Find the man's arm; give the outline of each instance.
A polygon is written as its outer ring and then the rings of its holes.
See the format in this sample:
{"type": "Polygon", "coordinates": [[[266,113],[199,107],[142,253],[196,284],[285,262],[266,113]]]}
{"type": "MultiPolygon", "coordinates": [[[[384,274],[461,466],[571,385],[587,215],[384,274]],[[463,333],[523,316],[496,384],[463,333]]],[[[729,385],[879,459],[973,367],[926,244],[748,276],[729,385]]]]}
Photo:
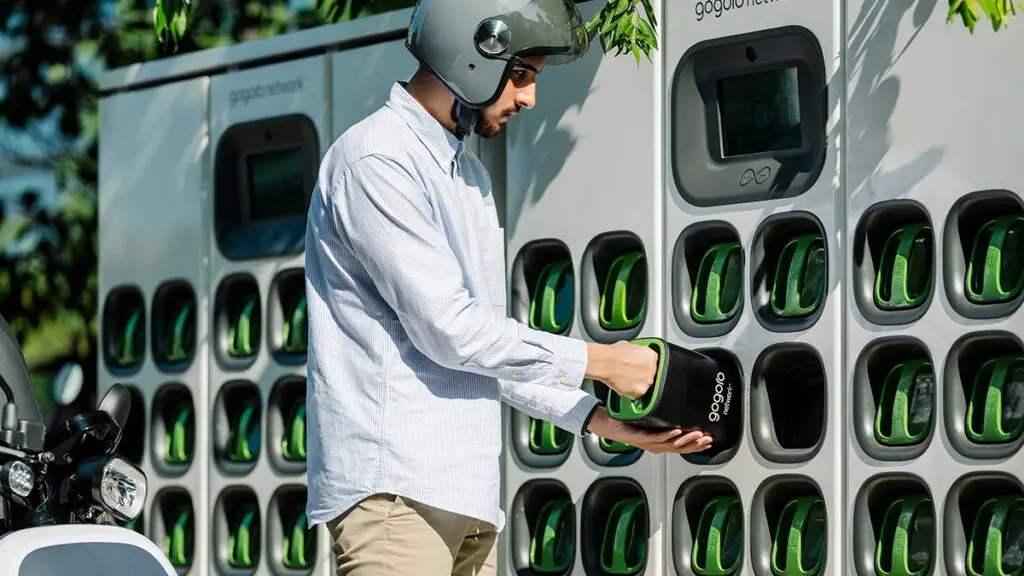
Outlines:
{"type": "Polygon", "coordinates": [[[600,403],[599,399],[579,388],[571,389],[559,389],[526,385],[499,379],[501,387],[501,398],[503,402],[529,416],[550,422],[559,428],[575,435],[583,435],[586,431],[584,427],[594,410],[600,403]]]}
{"type": "Polygon", "coordinates": [[[422,185],[402,166],[392,158],[376,155],[356,160],[334,183],[335,189],[328,192],[334,217],[383,298],[395,312],[415,345],[422,353],[440,365],[528,385],[539,385],[565,389],[578,388],[588,369],[588,345],[583,341],[531,329],[522,323],[495,314],[490,305],[480,303],[470,295],[463,283],[464,274],[443,233],[441,225],[434,220],[432,203],[422,185]]]}

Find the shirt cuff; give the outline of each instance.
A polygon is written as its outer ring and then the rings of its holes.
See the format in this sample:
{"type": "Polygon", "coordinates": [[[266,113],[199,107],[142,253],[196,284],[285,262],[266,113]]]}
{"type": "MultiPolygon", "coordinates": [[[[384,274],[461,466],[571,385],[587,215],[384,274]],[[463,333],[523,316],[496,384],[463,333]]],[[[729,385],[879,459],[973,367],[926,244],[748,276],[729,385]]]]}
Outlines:
{"type": "Polygon", "coordinates": [[[584,391],[582,396],[579,400],[568,412],[563,415],[555,425],[564,430],[579,436],[584,436],[586,433],[585,427],[591,418],[596,408],[601,404],[600,400],[584,391]]]}
{"type": "Polygon", "coordinates": [[[549,334],[550,338],[549,344],[553,353],[552,370],[551,374],[556,387],[575,389],[580,388],[585,377],[588,360],[588,350],[586,342],[579,339],[549,334]]]}

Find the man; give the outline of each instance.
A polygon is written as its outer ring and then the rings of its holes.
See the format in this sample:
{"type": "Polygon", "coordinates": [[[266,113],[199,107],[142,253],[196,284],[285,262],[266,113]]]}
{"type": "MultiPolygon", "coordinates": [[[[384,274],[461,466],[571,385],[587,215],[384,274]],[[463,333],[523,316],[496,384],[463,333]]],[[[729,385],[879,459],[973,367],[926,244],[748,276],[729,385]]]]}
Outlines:
{"type": "Polygon", "coordinates": [[[707,449],[711,439],[698,432],[646,433],[611,419],[596,398],[579,389],[584,377],[599,380],[629,399],[642,396],[656,376],[656,352],[626,342],[604,345],[537,331],[507,317],[503,230],[498,225],[489,177],[480,161],[463,147],[465,135],[494,136],[519,110],[535,106],[535,77],[548,66],[578,59],[589,46],[580,15],[569,0],[421,0],[415,10],[407,44],[422,66],[408,83],[395,83],[386,105],[341,135],[324,156],[309,213],[306,262],[309,333],[307,410],[308,424],[308,515],[311,525],[328,525],[341,573],[354,576],[424,576],[496,574],[496,537],[506,521],[500,507],[501,402],[578,435],[593,433],[653,452],[691,453],[707,449]]]}

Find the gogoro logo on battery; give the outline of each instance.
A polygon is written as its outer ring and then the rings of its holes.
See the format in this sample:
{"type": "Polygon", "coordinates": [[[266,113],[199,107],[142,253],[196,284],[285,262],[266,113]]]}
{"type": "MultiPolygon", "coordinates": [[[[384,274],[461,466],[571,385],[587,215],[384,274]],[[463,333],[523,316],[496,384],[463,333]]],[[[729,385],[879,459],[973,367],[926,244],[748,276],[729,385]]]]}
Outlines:
{"type": "Polygon", "coordinates": [[[727,11],[753,6],[761,6],[770,4],[783,0],[696,0],[695,8],[696,20],[701,21],[707,16],[721,17],[727,11]]]}
{"type": "Polygon", "coordinates": [[[301,92],[303,88],[304,81],[304,77],[298,77],[293,79],[284,81],[279,80],[274,82],[266,83],[233,90],[229,92],[229,101],[231,108],[238,104],[247,105],[249,101],[272,96],[301,92]]]}
{"type": "Polygon", "coordinates": [[[728,416],[731,404],[732,390],[731,384],[726,383],[726,375],[722,372],[717,372],[716,377],[711,407],[708,417],[709,422],[718,422],[723,415],[728,416]]]}

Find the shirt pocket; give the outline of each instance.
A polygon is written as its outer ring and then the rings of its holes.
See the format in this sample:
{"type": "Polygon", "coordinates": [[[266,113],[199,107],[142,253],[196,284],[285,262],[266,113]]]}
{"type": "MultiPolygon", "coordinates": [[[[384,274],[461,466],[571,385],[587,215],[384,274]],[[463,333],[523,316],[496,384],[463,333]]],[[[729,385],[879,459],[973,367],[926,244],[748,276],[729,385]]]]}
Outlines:
{"type": "Polygon", "coordinates": [[[502,317],[507,317],[507,289],[505,251],[504,232],[503,228],[494,226],[480,226],[479,231],[479,236],[481,243],[481,261],[484,281],[489,302],[502,317]]]}

